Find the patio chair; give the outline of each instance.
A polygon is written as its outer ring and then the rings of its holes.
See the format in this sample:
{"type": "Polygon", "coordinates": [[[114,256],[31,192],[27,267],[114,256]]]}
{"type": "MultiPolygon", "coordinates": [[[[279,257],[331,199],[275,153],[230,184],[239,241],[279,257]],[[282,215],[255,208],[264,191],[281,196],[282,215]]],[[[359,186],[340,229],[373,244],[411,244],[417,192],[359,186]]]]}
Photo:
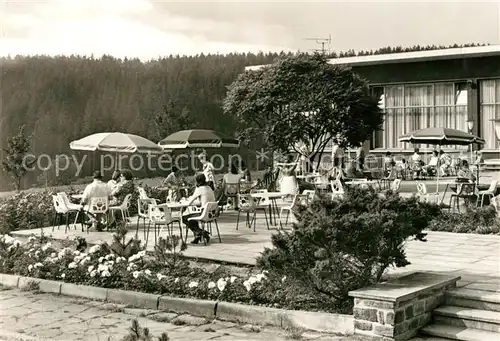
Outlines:
{"type": "Polygon", "coordinates": [[[108,211],[113,216],[114,212],[119,211],[121,214],[123,221],[127,224],[130,217],[129,209],[130,205],[130,199],[131,201],[132,194],[127,194],[124,199],[122,203],[120,205],[114,206],[109,207],[108,211]]]}
{"type": "MultiPolygon", "coordinates": [[[[107,216],[108,212],[109,205],[109,201],[108,197],[91,197],[87,208],[87,213],[93,218],[97,221],[107,216]]],[[[88,226],[87,229],[87,233],[89,233],[89,230],[90,226],[88,226]]]]}
{"type": "MultiPolygon", "coordinates": [[[[148,198],[146,199],[138,199],[137,206],[138,204],[138,216],[136,230],[136,238],[138,235],[139,225],[141,218],[143,221],[144,228],[146,224],[146,220],[150,221],[149,220],[149,205],[156,205],[157,203],[154,199],[148,198]]],[[[146,240],[146,229],[145,227],[144,230],[144,237],[146,240]]],[[[148,225],[148,234],[149,232],[149,223],[148,225]]]]}
{"type": "Polygon", "coordinates": [[[494,180],[490,183],[490,187],[486,190],[482,191],[478,191],[478,197],[477,199],[476,206],[483,207],[484,199],[485,196],[489,197],[490,201],[496,195],[496,191],[498,183],[498,180],[494,180]]]}
{"type": "Polygon", "coordinates": [[[292,203],[290,205],[282,207],[280,210],[280,214],[279,218],[280,222],[280,226],[281,230],[283,227],[282,220],[284,211],[285,213],[286,211],[285,226],[288,222],[288,220],[289,216],[298,205],[307,205],[308,203],[308,195],[296,194],[293,199],[292,203]]]}
{"type": "Polygon", "coordinates": [[[332,191],[332,199],[339,198],[343,197],[344,193],[345,193],[344,188],[341,181],[337,179],[330,182],[330,184],[332,191]]]}
{"type": "MultiPolygon", "coordinates": [[[[270,229],[269,224],[270,219],[271,221],[271,212],[269,215],[269,221],[268,219],[267,210],[271,210],[272,208],[272,203],[269,197],[263,197],[256,199],[258,202],[256,207],[256,211],[261,210],[263,210],[265,218],[266,224],[268,230],[270,229]]],[[[262,190],[258,190],[254,193],[268,193],[268,189],[263,189],[262,190]]]]}
{"type": "MultiPolygon", "coordinates": [[[[217,221],[218,213],[218,202],[210,202],[205,204],[202,208],[201,215],[196,217],[192,217],[187,220],[192,221],[198,221],[202,227],[203,231],[207,231],[212,236],[212,222],[215,223],[219,241],[221,243],[220,233],[217,221]],[[206,228],[208,224],[208,231],[206,228]]],[[[204,242],[206,246],[206,241],[204,238],[204,242]]]]}
{"type": "Polygon", "coordinates": [[[455,208],[456,208],[459,213],[460,211],[460,204],[458,200],[463,199],[465,204],[467,204],[474,196],[478,194],[476,185],[473,183],[462,183],[457,185],[457,191],[451,194],[449,205],[449,209],[450,211],[453,206],[453,202],[455,204],[455,208]]]}
{"type": "MultiPolygon", "coordinates": [[[[73,224],[73,228],[76,229],[76,224],[83,208],[83,206],[79,204],[75,204],[70,201],[66,192],[60,192],[56,194],[62,199],[67,210],[67,219],[69,219],[69,214],[72,213],[76,213],[75,220],[73,224]]],[[[83,220],[81,221],[82,227],[82,232],[83,230],[83,220]]]]}
{"type": "Polygon", "coordinates": [[[258,199],[254,198],[249,194],[240,194],[238,197],[238,212],[237,219],[236,230],[238,230],[239,222],[241,213],[246,213],[246,224],[248,228],[251,228],[252,224],[254,225],[254,232],[255,230],[255,219],[257,208],[258,203],[258,199]],[[251,220],[250,215],[253,215],[251,220]]]}
{"type": "Polygon", "coordinates": [[[309,204],[314,200],[316,196],[316,192],[313,190],[304,190],[302,194],[302,195],[306,196],[308,200],[308,204],[309,204]]]}
{"type": "Polygon", "coordinates": [[[237,197],[240,192],[240,183],[225,183],[224,188],[224,195],[227,199],[228,204],[232,204],[233,208],[236,208],[237,198],[237,197]]]}
{"type": "Polygon", "coordinates": [[[182,234],[181,217],[172,215],[172,211],[170,208],[163,206],[159,206],[155,204],[149,204],[148,207],[148,216],[149,222],[146,236],[145,240],[146,247],[148,243],[149,233],[149,228],[150,224],[153,224],[154,231],[155,245],[157,244],[157,240],[161,235],[164,228],[166,228],[169,236],[172,236],[173,230],[172,232],[173,223],[177,222],[180,232],[180,236],[182,240],[183,238],[182,234]],[[158,232],[157,230],[157,226],[162,226],[158,232]]]}
{"type": "Polygon", "coordinates": [[[66,206],[59,195],[52,195],[52,199],[55,212],[55,213],[52,226],[52,232],[54,232],[55,225],[57,222],[58,229],[59,231],[59,227],[62,222],[63,217],[66,216],[66,228],[67,230],[68,220],[68,212],[66,206]]]}

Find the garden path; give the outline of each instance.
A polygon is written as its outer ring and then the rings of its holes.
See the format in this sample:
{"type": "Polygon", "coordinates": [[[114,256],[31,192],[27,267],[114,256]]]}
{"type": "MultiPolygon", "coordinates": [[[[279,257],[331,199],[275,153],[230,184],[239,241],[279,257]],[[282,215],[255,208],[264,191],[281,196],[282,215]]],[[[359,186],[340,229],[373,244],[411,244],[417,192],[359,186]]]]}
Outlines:
{"type": "Polygon", "coordinates": [[[361,338],[353,336],[341,337],[311,332],[304,332],[297,330],[284,330],[268,327],[261,327],[249,325],[238,325],[234,323],[218,321],[209,321],[203,318],[143,309],[129,309],[122,305],[44,294],[5,289],[0,292],[0,340],[19,341],[23,340],[100,341],[118,341],[128,334],[132,319],[136,318],[139,322],[140,326],[149,328],[152,335],[158,337],[162,332],[166,332],[172,341],[203,341],[207,340],[222,341],[263,341],[274,340],[279,341],[292,339],[326,341],[361,341],[361,338]]]}

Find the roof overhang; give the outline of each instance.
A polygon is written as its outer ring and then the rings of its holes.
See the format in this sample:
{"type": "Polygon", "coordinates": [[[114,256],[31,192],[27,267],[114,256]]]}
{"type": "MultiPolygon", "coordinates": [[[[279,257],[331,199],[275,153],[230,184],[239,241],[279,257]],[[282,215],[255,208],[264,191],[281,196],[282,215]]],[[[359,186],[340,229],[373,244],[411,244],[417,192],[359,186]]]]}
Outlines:
{"type": "MultiPolygon", "coordinates": [[[[375,65],[397,63],[426,62],[427,61],[446,60],[469,58],[476,58],[494,56],[500,56],[500,45],[492,45],[488,46],[484,46],[446,49],[408,52],[385,54],[362,56],[337,58],[329,59],[329,64],[354,66],[375,65]]],[[[258,65],[256,66],[250,66],[245,68],[245,71],[257,70],[267,65],[258,65]]]]}

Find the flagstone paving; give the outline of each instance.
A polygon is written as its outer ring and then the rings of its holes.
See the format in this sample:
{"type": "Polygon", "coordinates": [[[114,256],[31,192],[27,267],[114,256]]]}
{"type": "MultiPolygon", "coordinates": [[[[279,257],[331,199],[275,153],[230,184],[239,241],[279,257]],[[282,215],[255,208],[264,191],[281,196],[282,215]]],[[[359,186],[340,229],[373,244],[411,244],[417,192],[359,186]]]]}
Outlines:
{"type": "Polygon", "coordinates": [[[141,327],[147,327],[153,336],[158,337],[161,333],[166,332],[172,341],[203,341],[207,340],[224,341],[275,341],[295,339],[325,341],[362,341],[362,338],[354,336],[343,337],[299,330],[282,330],[277,328],[243,325],[215,320],[211,321],[202,318],[186,315],[180,315],[153,310],[135,309],[129,309],[122,305],[78,299],[62,296],[56,296],[48,294],[40,294],[13,289],[0,291],[0,340],[28,340],[27,336],[42,338],[46,340],[77,341],[118,341],[128,334],[132,319],[137,319],[141,327]]]}

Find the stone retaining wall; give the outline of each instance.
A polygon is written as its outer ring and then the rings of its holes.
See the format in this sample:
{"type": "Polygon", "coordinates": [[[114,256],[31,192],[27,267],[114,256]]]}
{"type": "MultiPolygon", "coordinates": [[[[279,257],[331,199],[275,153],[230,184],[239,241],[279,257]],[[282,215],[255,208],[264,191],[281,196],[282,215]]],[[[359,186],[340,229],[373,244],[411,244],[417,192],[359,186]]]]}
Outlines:
{"type": "Polygon", "coordinates": [[[415,336],[419,330],[431,322],[432,311],[444,303],[444,292],[455,287],[460,277],[455,277],[417,272],[379,285],[350,292],[350,296],[354,298],[354,333],[371,336],[376,340],[392,340],[401,341],[408,340],[415,336]]]}

